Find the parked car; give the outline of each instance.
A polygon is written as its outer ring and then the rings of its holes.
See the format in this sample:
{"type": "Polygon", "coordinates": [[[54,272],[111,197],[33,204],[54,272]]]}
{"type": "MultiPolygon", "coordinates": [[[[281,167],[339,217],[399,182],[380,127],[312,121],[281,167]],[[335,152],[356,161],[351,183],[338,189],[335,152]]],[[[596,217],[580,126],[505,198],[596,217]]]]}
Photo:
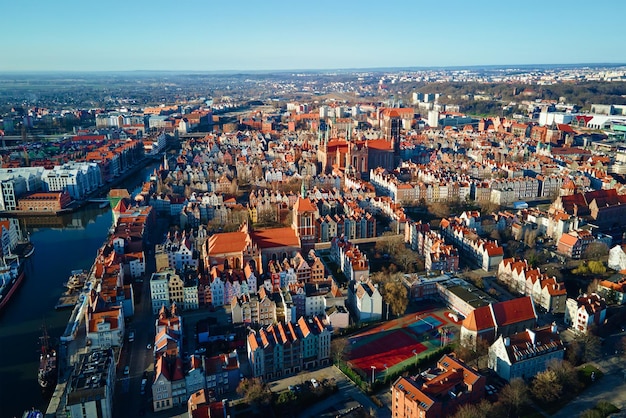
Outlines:
{"type": "Polygon", "coordinates": [[[151,344],[147,344],[146,348],[147,350],[151,350],[152,349],[152,345],[151,344]]]}
{"type": "Polygon", "coordinates": [[[132,329],[129,333],[128,337],[128,341],[131,342],[133,342],[135,337],[135,333],[132,329]]]}
{"type": "Polygon", "coordinates": [[[318,388],[319,386],[319,382],[314,378],[311,379],[311,383],[313,386],[313,388],[318,388]]]}
{"type": "Polygon", "coordinates": [[[129,370],[130,372],[129,366],[125,366],[123,373],[125,375],[129,375],[129,370]]]}

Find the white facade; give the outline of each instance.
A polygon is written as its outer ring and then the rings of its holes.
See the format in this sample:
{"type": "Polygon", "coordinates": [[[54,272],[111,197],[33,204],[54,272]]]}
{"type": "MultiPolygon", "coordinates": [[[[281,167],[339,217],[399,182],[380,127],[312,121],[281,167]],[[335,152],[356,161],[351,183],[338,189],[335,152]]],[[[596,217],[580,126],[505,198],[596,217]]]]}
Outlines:
{"type": "Polygon", "coordinates": [[[150,280],[150,286],[152,306],[152,313],[157,315],[162,305],[169,306],[170,302],[169,288],[168,284],[169,280],[169,272],[165,271],[163,272],[153,273],[150,280]]]}

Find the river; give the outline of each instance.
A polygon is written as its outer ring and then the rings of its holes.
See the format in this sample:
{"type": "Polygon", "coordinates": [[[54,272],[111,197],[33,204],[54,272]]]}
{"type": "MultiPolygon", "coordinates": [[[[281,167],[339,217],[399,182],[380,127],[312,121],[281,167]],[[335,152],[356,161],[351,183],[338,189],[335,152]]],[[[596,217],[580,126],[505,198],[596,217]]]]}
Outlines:
{"type": "MultiPolygon", "coordinates": [[[[33,217],[19,219],[23,235],[29,232],[31,241],[35,246],[35,253],[25,262],[26,277],[21,287],[13,297],[0,315],[0,418],[21,417],[24,410],[34,407],[45,411],[50,396],[42,393],[36,380],[39,355],[39,339],[44,321],[50,335],[56,342],[64,330],[71,310],[55,311],[54,306],[65,289],[62,284],[66,281],[72,269],[90,269],[100,247],[104,242],[112,222],[111,208],[100,209],[95,203],[74,213],[57,217],[33,217]]],[[[120,185],[136,192],[140,182],[144,181],[159,163],[153,163],[120,185]]]]}

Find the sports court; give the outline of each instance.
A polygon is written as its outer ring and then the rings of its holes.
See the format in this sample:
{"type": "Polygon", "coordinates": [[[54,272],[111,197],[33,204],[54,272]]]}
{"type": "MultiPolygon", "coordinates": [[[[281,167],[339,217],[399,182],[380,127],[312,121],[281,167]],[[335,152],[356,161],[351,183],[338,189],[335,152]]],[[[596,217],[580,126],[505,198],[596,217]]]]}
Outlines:
{"type": "Polygon", "coordinates": [[[349,351],[348,360],[353,369],[360,370],[362,376],[371,379],[373,365],[376,379],[384,378],[385,373],[399,370],[442,346],[442,341],[451,342],[458,334],[459,325],[447,317],[444,310],[438,311],[429,311],[406,315],[375,327],[348,339],[349,351]]]}

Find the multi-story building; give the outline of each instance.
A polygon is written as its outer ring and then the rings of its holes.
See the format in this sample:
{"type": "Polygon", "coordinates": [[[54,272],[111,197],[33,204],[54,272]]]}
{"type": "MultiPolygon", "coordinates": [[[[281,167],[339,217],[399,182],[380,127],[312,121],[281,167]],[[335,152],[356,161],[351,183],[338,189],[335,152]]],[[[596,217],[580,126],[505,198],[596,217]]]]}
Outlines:
{"type": "Polygon", "coordinates": [[[239,297],[234,296],[231,301],[231,308],[232,322],[235,324],[239,323],[269,325],[277,321],[277,313],[276,304],[269,296],[264,288],[261,288],[258,295],[243,295],[239,297]]]}
{"type": "Polygon", "coordinates": [[[558,282],[555,277],[550,277],[541,273],[539,269],[531,269],[526,260],[517,260],[514,258],[507,258],[502,261],[498,268],[498,279],[506,284],[520,294],[532,296],[533,301],[550,313],[564,313],[567,294],[565,286],[563,282],[558,282]]]}
{"type": "Polygon", "coordinates": [[[590,295],[585,294],[576,298],[567,298],[564,320],[565,324],[569,325],[575,332],[585,334],[593,327],[597,327],[602,325],[606,318],[607,306],[606,302],[602,297],[595,293],[588,294],[590,295]]]}
{"type": "Polygon", "coordinates": [[[115,361],[112,348],[105,350],[94,350],[86,354],[81,354],[67,385],[66,407],[67,417],[82,418],[89,416],[107,418],[113,418],[113,399],[115,383],[115,361]]]}
{"type": "Polygon", "coordinates": [[[399,418],[439,418],[453,415],[458,407],[470,403],[476,403],[484,397],[485,393],[486,378],[460,360],[450,355],[444,355],[438,362],[436,368],[415,377],[400,377],[392,384],[392,416],[399,418]]]}
{"type": "Polygon", "coordinates": [[[565,349],[558,332],[556,324],[532,330],[528,329],[507,337],[500,335],[489,349],[489,368],[495,371],[499,376],[508,381],[515,378],[530,379],[546,369],[551,360],[563,360],[565,349]]]}
{"type": "Polygon", "coordinates": [[[380,320],[382,317],[382,297],[378,289],[378,285],[374,284],[370,280],[366,281],[351,281],[348,286],[348,293],[347,302],[348,306],[359,321],[363,322],[380,320]]]}
{"type": "Polygon", "coordinates": [[[266,380],[271,380],[297,373],[303,370],[326,365],[330,363],[330,328],[318,317],[307,319],[302,317],[295,323],[291,322],[285,323],[281,322],[263,328],[257,332],[253,331],[248,335],[247,344],[248,358],[253,377],[260,377],[266,380]]]}
{"type": "Polygon", "coordinates": [[[180,276],[172,269],[168,268],[152,274],[150,281],[150,286],[152,306],[152,310],[153,314],[157,314],[163,305],[169,306],[173,301],[182,307],[185,305],[185,300],[184,283],[180,276]]]}
{"type": "Polygon", "coordinates": [[[212,357],[208,357],[204,359],[205,383],[207,389],[214,392],[214,396],[218,397],[222,397],[227,394],[234,393],[240,381],[240,365],[236,350],[226,354],[222,354],[212,357]]]}
{"type": "Polygon", "coordinates": [[[115,346],[120,348],[123,344],[123,340],[125,327],[124,314],[121,306],[115,306],[107,308],[101,309],[94,311],[89,309],[86,315],[87,317],[85,321],[87,338],[91,345],[91,349],[107,349],[115,346]]]}
{"type": "Polygon", "coordinates": [[[472,310],[463,321],[461,328],[461,341],[470,346],[475,345],[477,339],[480,338],[491,343],[499,336],[509,336],[527,329],[533,329],[536,325],[537,316],[531,296],[526,296],[510,300],[496,303],[494,303],[472,310]]]}
{"type": "Polygon", "coordinates": [[[183,362],[181,358],[177,356],[168,356],[164,355],[156,359],[155,366],[155,376],[152,386],[153,408],[155,412],[161,411],[185,404],[187,400],[186,395],[186,386],[185,375],[183,369],[183,362]]]}

